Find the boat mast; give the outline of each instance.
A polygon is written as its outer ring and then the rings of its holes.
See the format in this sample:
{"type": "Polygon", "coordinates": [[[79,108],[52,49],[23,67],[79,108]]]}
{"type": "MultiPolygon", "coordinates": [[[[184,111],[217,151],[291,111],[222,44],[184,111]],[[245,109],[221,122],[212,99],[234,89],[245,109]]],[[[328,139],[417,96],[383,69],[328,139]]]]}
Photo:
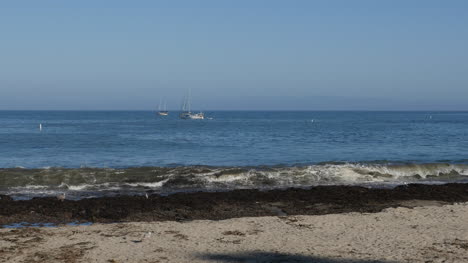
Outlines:
{"type": "Polygon", "coordinates": [[[188,112],[191,112],[191,88],[189,89],[188,102],[188,112]]]}
{"type": "Polygon", "coordinates": [[[182,101],[182,112],[186,112],[187,110],[187,96],[185,95],[182,101]]]}

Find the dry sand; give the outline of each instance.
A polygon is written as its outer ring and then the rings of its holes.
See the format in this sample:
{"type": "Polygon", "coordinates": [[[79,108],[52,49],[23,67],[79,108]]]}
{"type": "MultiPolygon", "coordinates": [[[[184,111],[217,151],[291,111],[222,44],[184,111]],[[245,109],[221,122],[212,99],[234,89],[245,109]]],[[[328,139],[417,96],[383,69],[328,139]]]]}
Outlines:
{"type": "Polygon", "coordinates": [[[242,218],[217,221],[166,222],[99,224],[88,226],[70,226],[55,228],[0,229],[0,262],[7,262],[468,262],[468,203],[441,206],[436,202],[428,202],[425,206],[413,208],[390,208],[378,213],[363,214],[357,213],[323,215],[317,216],[298,216],[242,218]]]}

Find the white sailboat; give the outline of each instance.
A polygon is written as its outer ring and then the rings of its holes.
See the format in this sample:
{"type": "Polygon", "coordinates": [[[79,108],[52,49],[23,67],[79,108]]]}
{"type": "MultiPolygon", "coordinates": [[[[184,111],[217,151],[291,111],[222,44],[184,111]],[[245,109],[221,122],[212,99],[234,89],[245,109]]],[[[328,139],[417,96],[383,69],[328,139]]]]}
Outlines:
{"type": "Polygon", "coordinates": [[[163,107],[161,107],[162,105],[162,99],[160,99],[160,102],[158,106],[158,115],[162,116],[166,116],[170,113],[167,110],[166,106],[167,106],[165,101],[163,107]]]}
{"type": "Polygon", "coordinates": [[[191,90],[189,90],[189,92],[188,96],[185,97],[182,104],[182,111],[180,115],[178,116],[182,119],[204,119],[205,117],[203,112],[196,113],[192,113],[191,110],[191,90]]]}

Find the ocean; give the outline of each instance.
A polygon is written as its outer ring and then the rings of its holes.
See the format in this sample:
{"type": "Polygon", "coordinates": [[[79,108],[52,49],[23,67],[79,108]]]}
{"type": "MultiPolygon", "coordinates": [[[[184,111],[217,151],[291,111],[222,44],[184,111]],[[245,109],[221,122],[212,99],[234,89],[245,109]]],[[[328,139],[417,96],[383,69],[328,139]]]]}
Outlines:
{"type": "Polygon", "coordinates": [[[205,120],[180,120],[176,111],[162,117],[150,111],[0,111],[0,194],[9,194],[19,199],[67,192],[67,198],[80,198],[107,195],[158,193],[168,194],[181,191],[220,191],[244,188],[258,188],[263,189],[341,184],[356,184],[371,187],[388,187],[409,183],[429,183],[468,182],[468,112],[438,112],[296,111],[251,112],[247,111],[207,111],[205,120]]]}

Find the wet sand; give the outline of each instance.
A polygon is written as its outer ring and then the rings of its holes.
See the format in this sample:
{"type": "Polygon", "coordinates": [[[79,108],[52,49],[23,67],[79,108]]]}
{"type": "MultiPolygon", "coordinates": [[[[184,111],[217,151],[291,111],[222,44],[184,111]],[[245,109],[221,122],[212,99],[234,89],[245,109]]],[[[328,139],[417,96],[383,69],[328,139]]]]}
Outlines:
{"type": "Polygon", "coordinates": [[[468,202],[468,184],[423,185],[418,184],[400,186],[393,189],[373,189],[355,186],[324,186],[307,189],[292,189],[265,191],[253,190],[239,190],[228,192],[214,192],[181,193],[167,196],[151,195],[148,199],[144,196],[126,196],[102,198],[84,199],[76,201],[67,200],[61,201],[56,198],[35,198],[31,200],[15,201],[8,196],[0,196],[0,226],[10,224],[22,222],[37,223],[53,223],[62,224],[72,222],[99,222],[103,223],[122,222],[180,221],[201,220],[220,220],[244,217],[299,215],[318,215],[355,212],[379,212],[386,208],[403,206],[410,207],[419,206],[421,202],[436,201],[446,204],[457,202],[468,202]]]}
{"type": "Polygon", "coordinates": [[[0,262],[251,262],[326,262],[330,263],[345,262],[468,262],[468,203],[462,203],[442,206],[438,201],[426,202],[425,206],[412,208],[389,208],[377,213],[351,213],[305,216],[247,217],[217,221],[211,220],[196,220],[188,222],[167,221],[163,222],[143,222],[104,224],[100,223],[90,226],[70,226],[55,228],[36,228],[0,229],[0,262]]]}

